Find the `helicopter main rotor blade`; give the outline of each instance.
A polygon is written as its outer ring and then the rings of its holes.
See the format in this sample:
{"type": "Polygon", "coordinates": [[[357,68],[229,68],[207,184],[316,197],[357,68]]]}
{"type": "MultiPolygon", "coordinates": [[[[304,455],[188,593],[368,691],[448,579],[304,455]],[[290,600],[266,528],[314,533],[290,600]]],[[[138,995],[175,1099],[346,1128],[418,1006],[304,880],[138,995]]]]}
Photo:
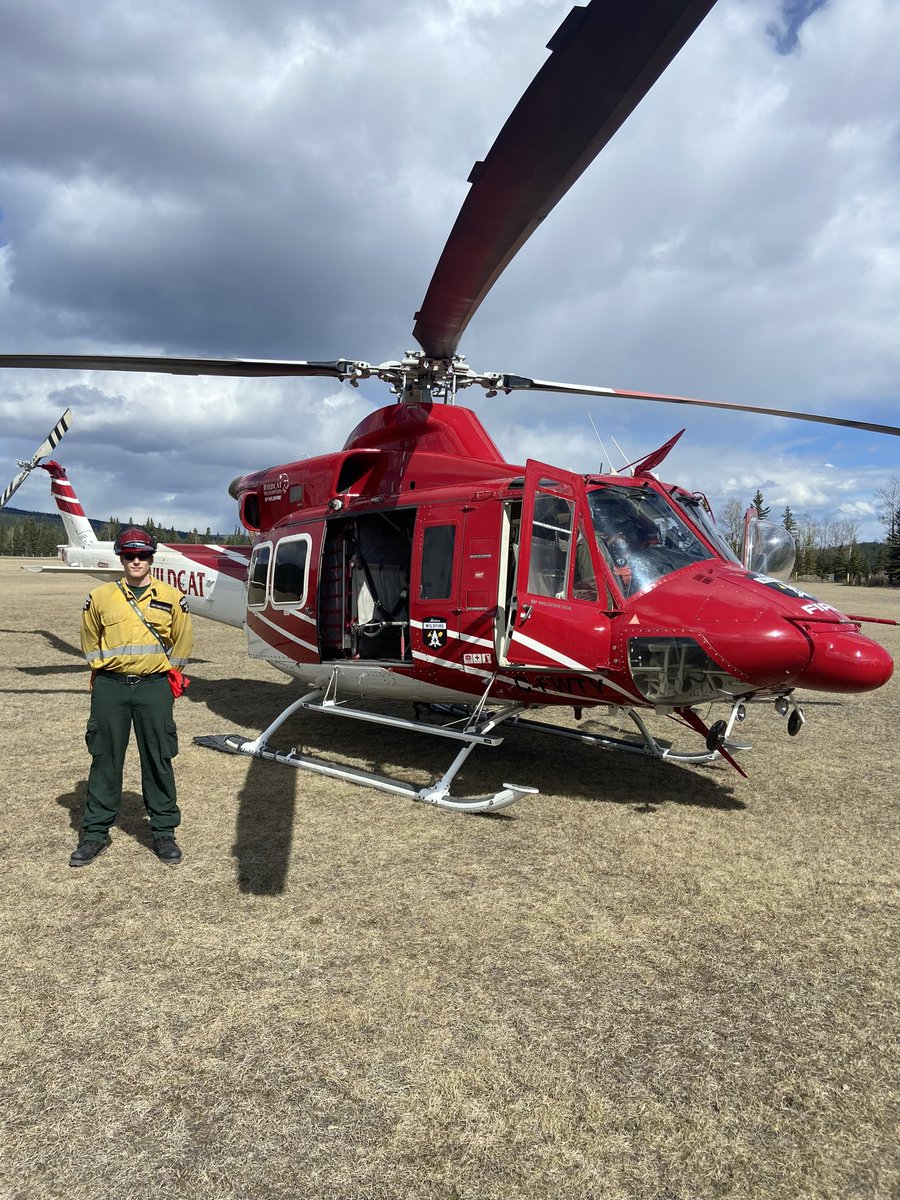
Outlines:
{"type": "Polygon", "coordinates": [[[471,317],[511,259],[622,124],[711,9],[716,0],[592,0],[587,6],[574,8],[548,45],[551,55],[513,111],[483,162],[477,163],[468,180],[472,185],[441,255],[412,332],[428,358],[451,359],[471,317]]]}
{"type": "Polygon", "coordinates": [[[47,354],[0,354],[0,368],[67,369],[259,378],[273,376],[346,378],[351,372],[356,363],[351,360],[338,360],[325,362],[191,358],[154,356],[78,355],[47,354]]]}
{"type": "Polygon", "coordinates": [[[0,509],[4,508],[14,494],[42,459],[51,453],[59,443],[70,426],[72,416],[71,409],[67,409],[35,452],[30,461],[21,462],[17,464],[23,469],[14,478],[4,491],[0,497],[0,509]]]}
{"type": "Polygon", "coordinates": [[[838,426],[889,435],[900,436],[900,427],[850,419],[769,407],[717,401],[585,385],[576,385],[550,381],[536,380],[514,375],[500,375],[495,387],[507,391],[524,390],[647,401],[676,404],[746,413],[752,413],[838,426]]]}

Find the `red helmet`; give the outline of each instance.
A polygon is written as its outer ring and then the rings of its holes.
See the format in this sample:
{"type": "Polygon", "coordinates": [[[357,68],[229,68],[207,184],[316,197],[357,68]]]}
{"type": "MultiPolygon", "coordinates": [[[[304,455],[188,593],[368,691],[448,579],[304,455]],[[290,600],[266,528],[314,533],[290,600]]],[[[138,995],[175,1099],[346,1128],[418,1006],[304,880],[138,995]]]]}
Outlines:
{"type": "Polygon", "coordinates": [[[130,527],[121,531],[115,541],[114,546],[114,553],[119,556],[126,550],[141,551],[155,554],[158,544],[156,538],[141,528],[130,527]]]}

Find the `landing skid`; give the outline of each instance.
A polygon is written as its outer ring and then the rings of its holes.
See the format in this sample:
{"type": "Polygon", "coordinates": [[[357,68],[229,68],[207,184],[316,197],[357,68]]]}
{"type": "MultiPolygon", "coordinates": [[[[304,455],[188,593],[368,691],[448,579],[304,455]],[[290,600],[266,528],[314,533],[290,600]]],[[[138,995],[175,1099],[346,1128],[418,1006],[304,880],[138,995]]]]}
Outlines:
{"type": "Polygon", "coordinates": [[[671,745],[654,737],[639,714],[631,707],[621,710],[632,720],[641,736],[640,741],[592,733],[522,718],[523,704],[512,704],[489,713],[485,708],[492,680],[475,707],[438,704],[424,705],[424,710],[444,721],[410,720],[351,707],[348,702],[337,699],[337,671],[325,688],[309,692],[292,703],[254,740],[235,734],[194,737],[195,744],[227,753],[252,756],[404,796],[450,810],[468,812],[498,811],[526,795],[537,794],[538,788],[507,783],[495,795],[467,800],[450,794],[451,784],[475,746],[499,746],[504,739],[493,732],[505,723],[533,732],[565,737],[588,745],[685,763],[707,763],[724,756],[742,774],[729,753],[750,748],[729,738],[736,719],[743,720],[743,705],[735,704],[729,721],[709,730],[694,713],[690,725],[708,735],[706,751],[676,752],[671,745]],[[276,750],[268,742],[287,719],[300,710],[378,724],[405,731],[419,732],[464,743],[444,776],[422,789],[406,782],[345,765],[300,754],[296,749],[276,750]]]}
{"type": "Polygon", "coordinates": [[[308,693],[289,705],[257,739],[247,739],[237,734],[194,737],[195,744],[227,753],[248,755],[389,792],[454,811],[473,812],[497,811],[507,807],[525,795],[536,794],[537,788],[506,783],[501,790],[491,796],[465,800],[450,794],[451,783],[475,746],[499,746],[504,739],[490,732],[522,710],[520,705],[513,705],[493,713],[484,713],[479,705],[464,728],[403,719],[352,708],[334,697],[332,686],[334,678],[327,688],[308,693]],[[400,780],[300,754],[294,749],[280,751],[268,747],[269,739],[289,717],[301,709],[325,715],[362,720],[402,730],[420,732],[465,743],[445,774],[431,785],[420,788],[400,780]]]}
{"type": "MultiPolygon", "coordinates": [[[[575,729],[543,722],[536,722],[516,716],[511,717],[511,725],[539,733],[551,734],[578,741],[586,745],[684,763],[698,764],[711,762],[723,757],[719,748],[699,751],[677,751],[668,743],[653,736],[638,712],[630,708],[622,710],[634,723],[641,736],[641,741],[633,740],[595,733],[588,733],[575,729]]],[[[719,744],[727,750],[736,752],[752,749],[747,743],[723,739],[719,744]]],[[[734,718],[727,729],[729,733],[734,718]]]]}

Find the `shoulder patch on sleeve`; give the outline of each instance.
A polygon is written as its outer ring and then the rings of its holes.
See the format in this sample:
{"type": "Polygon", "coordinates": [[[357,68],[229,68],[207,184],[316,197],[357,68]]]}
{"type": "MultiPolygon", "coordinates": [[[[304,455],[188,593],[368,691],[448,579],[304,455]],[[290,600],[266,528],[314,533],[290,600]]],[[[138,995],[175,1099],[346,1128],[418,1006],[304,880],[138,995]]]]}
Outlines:
{"type": "Polygon", "coordinates": [[[182,596],[180,600],[180,606],[183,613],[189,613],[190,611],[187,599],[186,597],[182,596]]]}

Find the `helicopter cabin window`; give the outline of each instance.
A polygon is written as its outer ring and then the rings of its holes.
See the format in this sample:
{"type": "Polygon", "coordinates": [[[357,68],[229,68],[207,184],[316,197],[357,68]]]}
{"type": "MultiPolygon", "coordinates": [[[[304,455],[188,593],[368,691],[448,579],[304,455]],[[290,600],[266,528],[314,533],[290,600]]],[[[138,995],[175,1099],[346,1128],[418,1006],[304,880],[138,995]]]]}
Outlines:
{"type": "Polygon", "coordinates": [[[535,496],[527,589],[529,593],[550,597],[565,597],[567,589],[574,518],[574,503],[557,495],[539,492],[535,496]]]}
{"type": "Polygon", "coordinates": [[[294,537],[281,539],[276,545],[272,577],[272,602],[274,607],[284,607],[302,605],[305,601],[306,597],[311,539],[309,535],[305,534],[294,537]]]}
{"type": "Polygon", "coordinates": [[[266,601],[266,589],[269,565],[271,554],[271,543],[264,543],[255,547],[252,554],[248,575],[248,581],[247,604],[249,608],[260,608],[264,606],[266,601]]]}
{"type": "Polygon", "coordinates": [[[421,572],[420,599],[449,599],[452,594],[453,567],[456,533],[456,524],[428,526],[424,531],[421,572]]]}
{"type": "Polygon", "coordinates": [[[687,515],[718,551],[724,560],[740,564],[741,560],[728,544],[717,525],[708,501],[702,493],[687,494],[681,491],[672,492],[672,498],[680,505],[687,515]]]}

